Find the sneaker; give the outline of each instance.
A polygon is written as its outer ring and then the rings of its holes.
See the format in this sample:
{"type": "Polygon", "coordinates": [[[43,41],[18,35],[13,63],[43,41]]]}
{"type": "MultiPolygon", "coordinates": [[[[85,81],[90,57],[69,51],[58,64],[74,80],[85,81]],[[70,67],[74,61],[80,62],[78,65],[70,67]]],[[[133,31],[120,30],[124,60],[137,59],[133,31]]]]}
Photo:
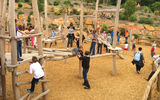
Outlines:
{"type": "Polygon", "coordinates": [[[30,90],[32,89],[27,89],[28,92],[32,93],[34,92],[30,90]]]}
{"type": "Polygon", "coordinates": [[[137,74],[140,74],[140,71],[137,71],[137,74]]]}
{"type": "Polygon", "coordinates": [[[84,87],[84,89],[90,89],[90,87],[84,87]]]}
{"type": "Polygon", "coordinates": [[[85,83],[81,84],[85,86],[85,83]]]}
{"type": "Polygon", "coordinates": [[[19,58],[18,61],[23,61],[23,59],[21,58],[19,58]]]}

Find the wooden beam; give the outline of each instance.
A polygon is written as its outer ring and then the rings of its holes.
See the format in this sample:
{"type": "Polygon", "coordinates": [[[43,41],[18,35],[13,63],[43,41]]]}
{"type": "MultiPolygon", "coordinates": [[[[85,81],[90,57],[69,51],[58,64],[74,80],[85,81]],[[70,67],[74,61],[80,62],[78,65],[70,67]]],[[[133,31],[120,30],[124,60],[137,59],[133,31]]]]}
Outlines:
{"type": "Polygon", "coordinates": [[[23,100],[29,96],[30,94],[31,93],[27,93],[18,100],[23,100]]]}
{"type": "Polygon", "coordinates": [[[48,38],[50,34],[49,35],[48,28],[48,4],[47,0],[44,0],[44,4],[45,4],[44,8],[45,12],[45,22],[46,30],[45,31],[47,35],[47,39],[48,38]]]}
{"type": "MultiPolygon", "coordinates": [[[[9,32],[11,33],[11,37],[15,37],[16,36],[15,21],[15,0],[9,0],[9,17],[10,15],[9,20],[9,32]]],[[[18,100],[20,97],[20,93],[18,87],[16,86],[17,80],[18,82],[18,77],[16,76],[17,70],[17,68],[14,68],[12,74],[12,84],[14,96],[14,100],[18,100]]],[[[17,41],[15,39],[11,39],[11,63],[12,65],[16,65],[17,63],[17,41]]]]}
{"type": "MultiPolygon", "coordinates": [[[[116,13],[115,23],[114,26],[115,24],[114,29],[113,42],[113,48],[116,48],[117,37],[117,33],[119,20],[119,13],[121,2],[121,0],[118,0],[116,10],[117,10],[116,13]]],[[[115,75],[116,75],[117,71],[116,64],[116,55],[114,55],[113,58],[113,70],[112,74],[115,75]]],[[[112,52],[115,53],[115,51],[112,52]]]]}
{"type": "MultiPolygon", "coordinates": [[[[93,15],[85,15],[82,17],[88,18],[86,17],[91,18],[95,18],[95,16],[93,15]]],[[[69,18],[80,17],[80,15],[71,15],[73,16],[68,16],[69,18]]]]}
{"type": "Polygon", "coordinates": [[[0,35],[0,38],[3,39],[11,39],[11,37],[6,35],[0,35]]]}
{"type": "MultiPolygon", "coordinates": [[[[17,82],[16,84],[17,86],[29,84],[32,82],[30,81],[26,81],[28,82],[17,82]]],[[[39,82],[49,82],[49,80],[39,80],[39,82]]]]}
{"type": "Polygon", "coordinates": [[[99,0],[97,0],[96,2],[96,6],[95,19],[95,31],[97,27],[98,14],[98,10],[99,0]]]}
{"type": "MultiPolygon", "coordinates": [[[[117,11],[116,8],[112,8],[110,9],[103,9],[97,11],[99,12],[116,12],[117,11]]],[[[120,9],[119,12],[124,12],[124,9],[120,9]]]]}
{"type": "Polygon", "coordinates": [[[95,58],[107,56],[112,56],[117,54],[115,53],[108,53],[104,54],[99,54],[91,56],[89,57],[91,58],[95,58]]]}
{"type": "MultiPolygon", "coordinates": [[[[15,40],[16,39],[22,39],[31,37],[40,36],[43,34],[40,32],[36,34],[34,34],[23,36],[15,36],[15,40]]],[[[14,38],[14,37],[10,37],[13,38],[14,38]]]]}
{"type": "Polygon", "coordinates": [[[27,73],[27,71],[23,71],[21,72],[17,72],[16,76],[17,74],[17,76],[20,75],[27,73]]]}
{"type": "Polygon", "coordinates": [[[50,91],[49,89],[45,91],[36,97],[35,97],[32,99],[30,100],[37,100],[43,96],[47,95],[50,91]]]}

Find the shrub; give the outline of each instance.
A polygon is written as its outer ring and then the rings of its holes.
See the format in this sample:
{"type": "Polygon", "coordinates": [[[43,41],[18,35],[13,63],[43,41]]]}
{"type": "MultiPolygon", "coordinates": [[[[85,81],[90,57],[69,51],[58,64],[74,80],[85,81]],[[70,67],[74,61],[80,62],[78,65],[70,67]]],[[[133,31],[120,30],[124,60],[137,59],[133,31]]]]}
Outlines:
{"type": "Polygon", "coordinates": [[[29,15],[33,15],[33,11],[30,11],[29,15]]]}
{"type": "Polygon", "coordinates": [[[52,5],[52,3],[50,2],[48,2],[48,5],[52,5]]]}
{"type": "Polygon", "coordinates": [[[30,2],[30,0],[24,0],[24,2],[30,2]]]}
{"type": "Polygon", "coordinates": [[[127,19],[125,15],[122,13],[119,14],[119,19],[122,20],[126,20],[127,19]]]}
{"type": "Polygon", "coordinates": [[[155,10],[154,13],[156,15],[160,15],[160,12],[157,10],[155,10]]]}
{"type": "Polygon", "coordinates": [[[107,24],[103,24],[101,29],[101,33],[105,31],[107,33],[108,32],[108,28],[107,24]]]}
{"type": "Polygon", "coordinates": [[[39,12],[45,11],[44,10],[44,0],[38,0],[38,6],[39,12]]]}
{"type": "Polygon", "coordinates": [[[146,6],[145,6],[143,10],[143,12],[147,13],[151,13],[152,12],[150,8],[146,6]]]}
{"type": "Polygon", "coordinates": [[[125,10],[124,15],[127,17],[125,18],[129,18],[132,14],[133,15],[137,9],[137,4],[135,0],[127,0],[124,5],[125,10]]]}
{"type": "Polygon", "coordinates": [[[18,8],[21,8],[23,5],[22,6],[21,2],[18,3],[18,8]]]}
{"type": "Polygon", "coordinates": [[[138,39],[140,37],[136,34],[133,34],[134,38],[134,39],[138,39]]]}
{"type": "Polygon", "coordinates": [[[55,24],[51,24],[47,26],[49,27],[49,28],[53,30],[54,28],[54,30],[59,27],[55,24]]]}
{"type": "Polygon", "coordinates": [[[72,9],[71,14],[81,15],[80,14],[79,10],[78,12],[77,9],[72,9]]]}
{"type": "Polygon", "coordinates": [[[75,2],[74,5],[81,5],[79,3],[75,2]]]}
{"type": "Polygon", "coordinates": [[[142,24],[147,24],[152,25],[153,24],[153,20],[148,18],[141,17],[139,21],[138,22],[142,24]]]}
{"type": "Polygon", "coordinates": [[[61,10],[57,10],[59,11],[54,12],[55,15],[61,15],[61,10]]]}
{"type": "Polygon", "coordinates": [[[121,28],[120,32],[121,30],[121,36],[125,36],[125,28],[121,28]]]}
{"type": "Polygon", "coordinates": [[[55,5],[53,6],[56,6],[60,4],[60,0],[55,0],[53,4],[55,5]]]}
{"type": "Polygon", "coordinates": [[[19,15],[24,14],[24,12],[23,11],[19,11],[18,14],[19,15]]]}
{"type": "Polygon", "coordinates": [[[156,2],[152,4],[151,7],[152,11],[159,10],[160,10],[160,2],[156,2]]]}
{"type": "Polygon", "coordinates": [[[129,21],[133,22],[137,21],[137,17],[135,15],[131,15],[128,19],[129,21]]]}
{"type": "Polygon", "coordinates": [[[29,15],[27,21],[29,24],[31,21],[31,19],[29,15]]]}

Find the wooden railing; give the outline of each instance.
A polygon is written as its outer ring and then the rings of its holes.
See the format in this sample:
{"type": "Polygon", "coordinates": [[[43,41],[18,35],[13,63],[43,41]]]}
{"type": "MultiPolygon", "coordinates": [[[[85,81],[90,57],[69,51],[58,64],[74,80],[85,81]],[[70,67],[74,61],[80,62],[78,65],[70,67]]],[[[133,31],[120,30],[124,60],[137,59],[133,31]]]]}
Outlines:
{"type": "Polygon", "coordinates": [[[152,77],[149,81],[147,87],[143,96],[143,99],[141,100],[151,100],[152,98],[152,91],[156,85],[158,91],[160,92],[160,67],[158,67],[158,68],[152,77]]]}

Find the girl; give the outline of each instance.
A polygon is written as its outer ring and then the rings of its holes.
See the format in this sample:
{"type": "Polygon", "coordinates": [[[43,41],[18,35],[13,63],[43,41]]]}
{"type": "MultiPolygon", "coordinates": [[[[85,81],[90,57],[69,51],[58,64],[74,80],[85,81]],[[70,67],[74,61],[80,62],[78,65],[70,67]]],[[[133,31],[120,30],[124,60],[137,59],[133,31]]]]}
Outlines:
{"type": "Polygon", "coordinates": [[[29,92],[32,93],[34,92],[35,84],[35,83],[38,84],[39,83],[39,79],[42,79],[44,76],[44,72],[41,65],[40,64],[37,59],[37,57],[33,56],[32,58],[32,62],[30,66],[29,72],[30,74],[34,73],[34,76],[31,82],[31,88],[26,90],[29,92]]]}
{"type": "Polygon", "coordinates": [[[125,54],[127,54],[128,48],[128,44],[129,43],[125,42],[124,53],[125,54]]]}

